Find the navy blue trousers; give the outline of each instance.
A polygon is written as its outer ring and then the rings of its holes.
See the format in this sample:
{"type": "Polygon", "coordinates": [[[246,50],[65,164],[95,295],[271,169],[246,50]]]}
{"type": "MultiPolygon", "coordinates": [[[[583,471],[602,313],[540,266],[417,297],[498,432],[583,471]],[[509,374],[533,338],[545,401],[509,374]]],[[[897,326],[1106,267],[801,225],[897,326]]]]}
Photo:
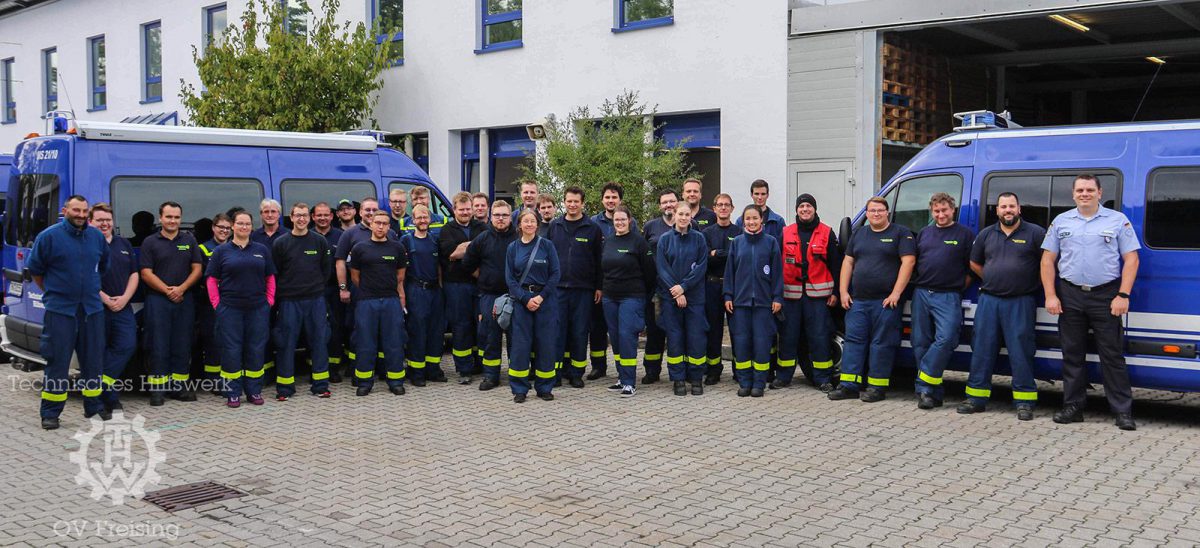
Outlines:
{"type": "Polygon", "coordinates": [[[612,342],[613,352],[617,370],[619,385],[636,386],[636,377],[638,341],[638,335],[645,327],[645,299],[641,297],[624,297],[616,300],[604,295],[602,301],[609,338],[612,342]]]}
{"type": "Polygon", "coordinates": [[[978,404],[986,404],[991,395],[991,378],[1002,341],[1007,350],[1012,379],[1013,400],[1015,405],[1035,406],[1037,399],[1037,388],[1033,370],[1036,348],[1035,332],[1037,304],[1034,295],[1014,297],[1000,297],[981,292],[974,317],[971,366],[965,391],[968,399],[978,404]]]}
{"type": "Polygon", "coordinates": [[[900,345],[903,302],[898,303],[895,308],[884,308],[882,299],[874,300],[855,299],[845,317],[846,330],[844,351],[840,377],[842,386],[850,390],[858,390],[864,383],[864,372],[866,384],[879,390],[889,385],[896,352],[900,345]]]}
{"type": "MultiPolygon", "coordinates": [[[[193,293],[187,292],[180,303],[173,303],[163,294],[153,291],[147,291],[145,297],[145,321],[150,370],[147,382],[151,391],[181,390],[183,383],[189,380],[192,338],[195,314],[193,293]]],[[[268,332],[265,328],[256,335],[266,341],[268,332]]]]}
{"type": "MultiPolygon", "coordinates": [[[[445,320],[445,306],[442,289],[437,287],[426,289],[415,283],[405,283],[406,305],[409,317],[405,324],[407,329],[407,348],[405,352],[407,359],[407,370],[414,380],[422,381],[428,378],[438,378],[446,376],[441,368],[441,356],[443,347],[445,320]]],[[[466,362],[470,363],[472,349],[466,351],[466,362]]],[[[458,365],[456,353],[456,370],[458,365]]]]}
{"type": "Polygon", "coordinates": [[[345,313],[346,305],[340,301],[340,292],[336,286],[325,286],[325,298],[327,313],[327,319],[329,336],[327,346],[330,367],[335,369],[341,366],[345,357],[346,335],[347,330],[345,313]]]}
{"type": "Polygon", "coordinates": [[[101,382],[104,346],[105,319],[103,313],[85,314],[81,305],[73,316],[46,311],[43,320],[43,329],[40,342],[40,353],[46,361],[41,395],[40,414],[41,418],[58,418],[65,406],[69,389],[79,388],[84,398],[84,412],[89,415],[103,410],[104,406],[100,398],[103,391],[101,382]],[[71,360],[74,353],[79,354],[80,375],[76,383],[71,383],[69,377],[71,360]]]}
{"type": "Polygon", "coordinates": [[[915,385],[915,392],[926,394],[939,401],[943,399],[943,374],[958,345],[963,315],[961,294],[956,291],[936,291],[920,288],[914,290],[912,305],[912,324],[911,342],[918,371],[918,375],[915,385]]]}
{"type": "Polygon", "coordinates": [[[103,354],[102,377],[104,388],[101,398],[106,407],[110,407],[119,402],[119,394],[124,385],[120,380],[129,361],[136,351],[137,341],[137,321],[131,305],[127,305],[119,312],[112,312],[108,309],[104,309],[105,337],[105,346],[103,354]]]}
{"type": "MultiPolygon", "coordinates": [[[[476,288],[473,283],[445,283],[444,292],[444,316],[451,332],[451,349],[456,373],[463,376],[471,374],[475,368],[476,355],[478,350],[476,317],[477,303],[476,288]]],[[[440,365],[441,343],[441,334],[439,333],[437,352],[427,352],[425,356],[438,355],[440,365]]]]}
{"type": "Polygon", "coordinates": [[[195,314],[198,336],[196,343],[199,347],[199,354],[205,379],[214,379],[219,378],[220,370],[220,347],[218,338],[216,334],[215,317],[215,312],[206,297],[195,305],[195,314]]]}
{"type": "Polygon", "coordinates": [[[291,299],[281,300],[278,304],[278,331],[280,338],[276,369],[277,395],[291,397],[295,392],[295,351],[302,333],[308,346],[312,375],[311,393],[318,394],[328,390],[329,368],[329,359],[327,346],[328,334],[328,324],[325,300],[323,296],[306,299],[291,299]]]}
{"type": "Polygon", "coordinates": [[[514,301],[511,329],[512,343],[509,366],[510,387],[513,394],[525,394],[530,390],[531,355],[536,349],[536,354],[533,358],[534,379],[533,386],[537,394],[550,394],[554,385],[555,369],[555,350],[557,346],[555,339],[559,332],[557,324],[558,316],[556,309],[557,296],[551,295],[545,299],[537,312],[531,312],[518,301],[514,301]]]}
{"type": "Polygon", "coordinates": [[[664,300],[661,309],[662,314],[661,325],[666,335],[667,361],[670,381],[689,381],[694,383],[702,381],[706,368],[705,348],[707,343],[707,324],[705,318],[705,311],[702,293],[695,291],[693,295],[687,295],[688,300],[686,308],[679,308],[673,300],[664,300]]]}
{"type": "Polygon", "coordinates": [[[813,381],[818,386],[827,383],[832,383],[833,367],[831,347],[833,331],[833,322],[830,310],[826,303],[826,298],[805,296],[797,300],[784,299],[784,319],[779,339],[778,369],[777,380],[786,383],[792,380],[798,363],[801,338],[806,340],[813,369],[813,381]]]}
{"type": "Polygon", "coordinates": [[[359,381],[359,387],[371,387],[374,383],[375,357],[381,350],[384,354],[388,387],[403,385],[406,372],[404,365],[405,321],[399,297],[385,297],[387,298],[361,299],[355,303],[354,349],[357,356],[355,374],[359,381]]]}
{"type": "Polygon", "coordinates": [[[771,348],[776,330],[776,320],[769,307],[735,307],[730,319],[730,329],[734,358],[734,375],[741,388],[765,388],[770,368],[771,348]]]}
{"type": "Polygon", "coordinates": [[[607,348],[609,339],[606,318],[603,303],[593,304],[592,311],[591,325],[589,334],[590,352],[590,361],[594,372],[606,374],[607,370],[607,348]]]}
{"type": "MultiPolygon", "coordinates": [[[[645,334],[646,338],[643,357],[643,365],[646,375],[652,377],[657,377],[661,375],[663,355],[665,348],[666,334],[659,324],[659,319],[656,313],[653,295],[648,295],[646,299],[645,311],[644,315],[646,320],[645,334]]],[[[664,304],[664,306],[674,306],[672,301],[664,304]]]]}
{"type": "Polygon", "coordinates": [[[559,300],[557,308],[558,322],[558,332],[554,339],[556,343],[556,351],[554,355],[561,371],[567,378],[581,378],[589,362],[588,350],[590,325],[594,301],[595,289],[559,288],[557,292],[559,300]]]}
{"type": "Polygon", "coordinates": [[[719,377],[723,370],[722,359],[722,350],[725,322],[728,315],[724,307],[723,289],[721,282],[705,281],[705,312],[708,329],[706,344],[706,375],[719,377]]]}
{"type": "Polygon", "coordinates": [[[507,341],[509,355],[512,356],[512,336],[506,336],[493,317],[492,312],[493,305],[499,294],[482,293],[478,302],[478,331],[477,340],[482,352],[481,358],[484,377],[499,383],[503,343],[507,341]]]}
{"type": "Polygon", "coordinates": [[[244,391],[247,396],[260,395],[262,391],[264,368],[264,357],[268,336],[270,307],[266,303],[250,308],[238,308],[222,303],[216,309],[217,332],[221,348],[221,377],[226,383],[227,397],[240,397],[244,391]]]}

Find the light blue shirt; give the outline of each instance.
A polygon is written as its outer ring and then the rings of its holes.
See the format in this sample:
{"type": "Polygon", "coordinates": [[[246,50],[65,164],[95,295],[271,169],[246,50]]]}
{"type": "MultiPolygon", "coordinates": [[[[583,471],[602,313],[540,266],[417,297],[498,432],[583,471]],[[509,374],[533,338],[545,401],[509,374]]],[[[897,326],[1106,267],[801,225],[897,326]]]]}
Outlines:
{"type": "Polygon", "coordinates": [[[1041,249],[1059,254],[1057,264],[1060,277],[1076,285],[1098,286],[1119,278],[1121,274],[1120,258],[1124,254],[1141,248],[1131,223],[1124,214],[1101,206],[1096,214],[1089,219],[1082,216],[1076,208],[1058,215],[1050,225],[1041,249]]]}

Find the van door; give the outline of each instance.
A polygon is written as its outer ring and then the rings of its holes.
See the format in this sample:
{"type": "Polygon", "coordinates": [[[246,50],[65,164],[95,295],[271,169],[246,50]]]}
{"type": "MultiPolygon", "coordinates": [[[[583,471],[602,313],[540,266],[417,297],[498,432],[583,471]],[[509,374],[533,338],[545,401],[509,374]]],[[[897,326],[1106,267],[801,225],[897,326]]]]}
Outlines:
{"type": "MultiPolygon", "coordinates": [[[[289,214],[292,204],[303,202],[311,206],[324,201],[335,209],[339,200],[346,199],[356,202],[367,196],[373,196],[379,199],[381,186],[378,156],[372,152],[342,152],[283,150],[268,150],[271,175],[271,195],[279,200],[282,206],[286,226],[291,227],[289,214]]],[[[387,201],[380,199],[381,206],[387,201]]]]}

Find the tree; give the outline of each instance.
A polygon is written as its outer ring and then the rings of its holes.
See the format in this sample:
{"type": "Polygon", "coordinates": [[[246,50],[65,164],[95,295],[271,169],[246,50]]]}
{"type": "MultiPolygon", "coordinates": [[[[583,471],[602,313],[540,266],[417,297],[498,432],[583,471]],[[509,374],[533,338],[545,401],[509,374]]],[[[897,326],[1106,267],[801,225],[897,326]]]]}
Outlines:
{"type": "Polygon", "coordinates": [[[180,95],[190,123],[200,126],[310,132],[321,133],[361,128],[365,120],[374,128],[377,124],[371,113],[383,84],[379,74],[388,64],[390,40],[376,44],[377,29],[368,30],[365,24],[337,23],[339,0],[322,0],[322,13],[306,26],[302,22],[313,13],[306,0],[289,9],[279,0],[251,0],[239,24],[230,24],[220,40],[206,45],[203,53],[193,46],[193,56],[203,88],[199,91],[182,80],[180,95]]]}
{"type": "Polygon", "coordinates": [[[546,123],[545,154],[539,156],[533,166],[523,165],[526,177],[538,181],[539,188],[560,198],[565,186],[576,185],[584,189],[593,212],[600,210],[600,190],[605,183],[612,181],[621,183],[624,188],[624,201],[637,219],[657,215],[657,190],[661,188],[678,188],[682,181],[690,175],[690,166],[685,164],[682,141],[669,148],[662,139],[649,139],[648,134],[654,129],[648,121],[654,117],[655,109],[641,102],[636,91],[625,91],[614,99],[604,101],[595,117],[587,106],[576,107],[565,120],[555,118],[546,123]]]}

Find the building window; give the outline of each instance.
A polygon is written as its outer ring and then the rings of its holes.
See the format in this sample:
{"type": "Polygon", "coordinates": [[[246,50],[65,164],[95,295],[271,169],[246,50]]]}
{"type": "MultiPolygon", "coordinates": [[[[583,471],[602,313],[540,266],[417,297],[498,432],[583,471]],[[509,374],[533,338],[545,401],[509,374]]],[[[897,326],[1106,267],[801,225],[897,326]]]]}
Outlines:
{"type": "Polygon", "coordinates": [[[461,132],[462,171],[461,190],[474,193],[480,191],[480,158],[479,149],[480,131],[465,131],[461,132]]]}
{"type": "Polygon", "coordinates": [[[475,53],[522,47],[522,0],[479,0],[481,7],[481,20],[479,42],[480,46],[475,53]]]}
{"type": "Polygon", "coordinates": [[[45,100],[44,104],[46,112],[57,110],[58,106],[58,85],[57,62],[57,52],[56,48],[51,48],[43,51],[43,70],[44,80],[43,85],[45,92],[45,100]]]}
{"type": "Polygon", "coordinates": [[[1195,214],[1200,204],[1200,167],[1171,167],[1155,169],[1149,176],[1146,205],[1144,238],[1148,246],[1155,248],[1182,249],[1200,249],[1200,219],[1195,214]]]}
{"type": "Polygon", "coordinates": [[[143,103],[157,102],[162,100],[161,23],[157,21],[143,25],[143,85],[143,103]]]}
{"type": "Polygon", "coordinates": [[[0,113],[0,123],[10,124],[16,122],[16,104],[13,91],[13,85],[12,81],[13,75],[14,58],[8,58],[0,62],[0,102],[0,106],[4,107],[0,113]]]}
{"type": "Polygon", "coordinates": [[[307,26],[306,11],[304,6],[302,0],[279,0],[285,12],[284,17],[284,30],[291,34],[304,37],[307,33],[307,26]]]}
{"type": "Polygon", "coordinates": [[[404,37],[403,28],[403,0],[371,0],[372,11],[371,15],[376,24],[376,41],[379,46],[387,49],[387,58],[392,66],[403,64],[404,54],[403,41],[404,37]]]}
{"type": "Polygon", "coordinates": [[[669,25],[673,24],[673,0],[613,0],[617,3],[615,7],[616,15],[616,24],[612,30],[617,32],[669,25]]]}
{"type": "Polygon", "coordinates": [[[106,68],[105,39],[102,35],[89,39],[89,55],[90,61],[89,78],[91,89],[90,110],[105,110],[107,105],[106,82],[106,68]]]}
{"type": "Polygon", "coordinates": [[[205,17],[204,40],[205,46],[222,44],[225,34],[228,22],[227,17],[227,8],[226,4],[218,4],[204,9],[205,17]]]}

